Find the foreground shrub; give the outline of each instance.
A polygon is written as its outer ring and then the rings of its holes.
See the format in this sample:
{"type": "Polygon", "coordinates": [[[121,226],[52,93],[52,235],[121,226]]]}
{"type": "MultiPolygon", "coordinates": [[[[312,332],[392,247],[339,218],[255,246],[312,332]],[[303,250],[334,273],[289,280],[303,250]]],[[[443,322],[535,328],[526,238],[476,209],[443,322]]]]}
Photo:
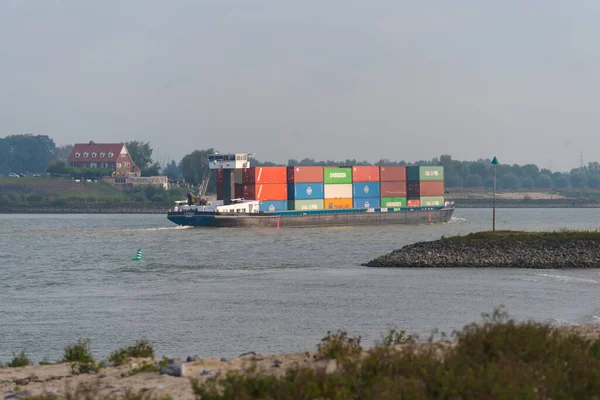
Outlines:
{"type": "Polygon", "coordinates": [[[91,339],[81,339],[76,343],[65,347],[63,361],[71,363],[71,369],[73,374],[79,374],[91,372],[96,372],[100,369],[93,358],[90,347],[91,339]]]}
{"type": "Polygon", "coordinates": [[[116,366],[122,365],[126,362],[128,358],[154,358],[154,350],[153,345],[145,338],[143,338],[137,341],[136,341],[134,345],[129,347],[119,349],[112,352],[109,358],[110,363],[116,366]]]}
{"type": "Polygon", "coordinates": [[[9,364],[8,362],[8,367],[21,367],[25,366],[32,365],[32,362],[30,360],[22,350],[21,353],[17,354],[13,354],[13,358],[9,364]]]}
{"type": "Polygon", "coordinates": [[[118,396],[113,393],[104,394],[100,394],[101,386],[99,383],[79,383],[73,391],[69,384],[65,385],[65,391],[64,395],[58,395],[54,393],[46,393],[38,395],[23,397],[29,400],[73,400],[77,399],[94,400],[172,400],[171,396],[150,391],[142,392],[135,392],[130,389],[119,394],[118,396]]]}
{"type": "Polygon", "coordinates": [[[325,358],[341,360],[354,357],[359,356],[362,351],[360,344],[361,339],[360,336],[355,338],[349,337],[345,331],[339,330],[337,332],[333,333],[329,331],[326,336],[322,339],[320,344],[318,344],[317,349],[318,357],[322,359],[327,359],[325,358]]]}
{"type": "MultiPolygon", "coordinates": [[[[318,368],[301,367],[288,370],[284,376],[277,377],[261,372],[247,374],[231,373],[210,378],[203,384],[192,381],[194,391],[198,399],[312,399],[316,398],[341,399],[476,399],[502,399],[525,398],[531,399],[596,398],[600,392],[600,342],[587,340],[574,334],[559,331],[548,325],[530,322],[517,323],[498,310],[491,315],[484,315],[483,324],[471,324],[455,334],[455,346],[444,346],[431,341],[421,344],[410,342],[401,348],[378,345],[362,358],[356,356],[334,372],[326,373],[324,367],[318,368]]],[[[401,336],[392,335],[391,341],[401,336]]]]}

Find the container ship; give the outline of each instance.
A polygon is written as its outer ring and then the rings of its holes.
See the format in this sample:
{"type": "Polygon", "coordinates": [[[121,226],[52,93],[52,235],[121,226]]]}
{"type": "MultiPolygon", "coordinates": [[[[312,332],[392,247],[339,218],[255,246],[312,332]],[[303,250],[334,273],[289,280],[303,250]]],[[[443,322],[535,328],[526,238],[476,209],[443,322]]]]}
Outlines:
{"type": "Polygon", "coordinates": [[[444,197],[444,172],[442,166],[348,166],[344,167],[300,166],[284,166],[268,167],[250,166],[247,153],[213,154],[209,156],[209,172],[201,186],[201,193],[206,190],[211,170],[216,170],[217,190],[217,200],[208,200],[188,194],[188,200],[178,201],[168,213],[167,218],[177,225],[199,227],[272,227],[276,228],[293,227],[310,227],[447,223],[451,218],[454,208],[444,197]]]}

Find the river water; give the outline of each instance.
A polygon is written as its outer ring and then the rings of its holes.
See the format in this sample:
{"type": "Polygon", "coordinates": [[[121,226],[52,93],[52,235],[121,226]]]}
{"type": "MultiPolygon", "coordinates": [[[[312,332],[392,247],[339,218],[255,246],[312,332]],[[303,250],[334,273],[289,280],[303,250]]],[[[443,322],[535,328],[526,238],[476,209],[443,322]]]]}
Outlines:
{"type": "MultiPolygon", "coordinates": [[[[92,350],[97,359],[144,336],[154,343],[159,356],[234,356],[246,351],[273,353],[313,350],[328,330],[345,329],[352,335],[362,335],[364,345],[370,345],[392,326],[426,337],[436,328],[448,334],[503,304],[511,317],[563,324],[577,324],[600,321],[600,270],[416,269],[369,269],[359,264],[410,243],[491,228],[491,209],[457,209],[451,222],[440,226],[407,226],[265,230],[181,228],[170,223],[164,215],[0,215],[0,361],[8,362],[13,352],[24,350],[35,360],[61,358],[64,346],[86,336],[92,340],[92,350]],[[131,261],[141,247],[144,262],[131,261]]],[[[562,228],[597,229],[600,224],[600,209],[502,209],[498,210],[497,229],[549,230],[562,228]]]]}

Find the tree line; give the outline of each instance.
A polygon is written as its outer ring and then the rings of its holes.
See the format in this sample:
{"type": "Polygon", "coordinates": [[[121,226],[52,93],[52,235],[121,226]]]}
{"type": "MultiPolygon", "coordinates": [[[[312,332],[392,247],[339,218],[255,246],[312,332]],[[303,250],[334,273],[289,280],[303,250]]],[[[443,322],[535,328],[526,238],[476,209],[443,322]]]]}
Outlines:
{"type": "MultiPolygon", "coordinates": [[[[70,169],[66,162],[72,149],[71,145],[57,146],[52,138],[46,135],[12,135],[0,139],[0,174],[5,175],[9,173],[34,173],[57,172],[75,174],[98,174],[99,171],[86,171],[70,169]]],[[[341,161],[330,160],[320,161],[312,158],[290,159],[284,164],[250,158],[251,165],[256,166],[296,165],[305,166],[388,165],[444,165],[446,187],[451,188],[491,188],[493,184],[493,173],[490,159],[481,159],[470,161],[453,160],[451,156],[445,154],[430,160],[406,161],[382,159],[374,163],[362,160],[348,159],[341,161]]],[[[587,166],[572,169],[568,172],[560,172],[538,167],[534,164],[518,165],[501,164],[496,166],[497,188],[509,190],[528,189],[600,189],[600,163],[591,161],[587,166]]],[[[186,155],[178,162],[174,160],[155,161],[151,142],[137,141],[124,142],[133,160],[142,169],[142,176],[166,175],[172,180],[181,180],[193,185],[200,184],[207,170],[208,156],[216,151],[212,148],[196,150],[186,155]]],[[[214,171],[207,190],[214,192],[215,186],[214,171]]]]}

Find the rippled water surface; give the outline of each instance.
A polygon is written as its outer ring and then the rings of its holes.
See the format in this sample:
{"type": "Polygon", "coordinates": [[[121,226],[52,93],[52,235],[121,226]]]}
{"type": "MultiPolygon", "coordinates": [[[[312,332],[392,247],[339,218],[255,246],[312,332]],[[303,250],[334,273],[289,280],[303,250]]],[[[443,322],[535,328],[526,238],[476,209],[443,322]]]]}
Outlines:
{"type": "MultiPolygon", "coordinates": [[[[425,337],[435,328],[450,333],[503,303],[512,316],[568,324],[596,322],[600,316],[599,270],[413,269],[369,269],[359,264],[412,242],[490,228],[491,210],[457,210],[450,224],[438,226],[409,226],[265,230],[180,228],[169,222],[164,215],[0,215],[0,361],[7,361],[14,351],[25,350],[36,360],[60,358],[64,346],[82,337],[90,337],[96,358],[106,357],[110,351],[145,336],[155,343],[159,355],[185,356],[196,354],[207,356],[233,356],[245,351],[278,352],[313,350],[326,331],[341,328],[362,336],[367,345],[380,338],[381,333],[393,325],[425,337]],[[143,249],[143,262],[131,261],[139,247],[143,249]]],[[[600,210],[546,209],[499,209],[498,229],[599,228],[600,210]]]]}

